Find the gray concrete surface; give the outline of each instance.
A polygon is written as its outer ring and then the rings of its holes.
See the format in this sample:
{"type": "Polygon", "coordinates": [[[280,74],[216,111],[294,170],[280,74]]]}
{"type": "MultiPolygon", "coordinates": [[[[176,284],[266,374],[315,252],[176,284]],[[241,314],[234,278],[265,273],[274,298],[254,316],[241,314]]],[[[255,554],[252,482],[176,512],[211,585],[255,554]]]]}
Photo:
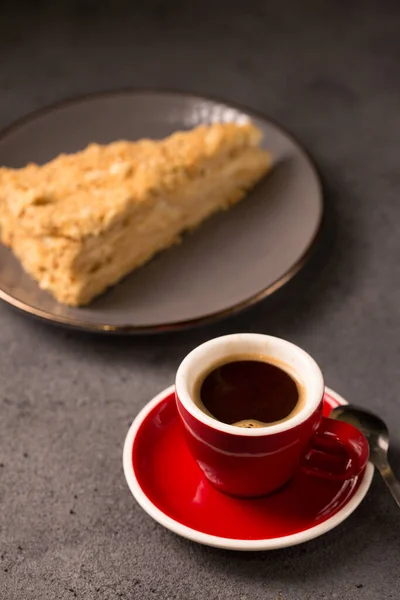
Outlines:
{"type": "Polygon", "coordinates": [[[328,383],[352,401],[377,410],[390,424],[393,442],[392,463],[400,474],[400,222],[399,5],[395,2],[291,1],[281,2],[226,2],[146,5],[138,9],[123,3],[65,3],[65,7],[0,8],[0,123],[1,127],[34,109],[67,96],[122,86],[143,86],[177,88],[223,96],[267,113],[289,128],[306,144],[319,165],[326,186],[327,220],[322,246],[305,271],[274,297],[245,314],[210,327],[163,337],[121,339],[89,336],[46,326],[0,304],[0,600],[144,599],[219,600],[378,600],[399,598],[400,513],[377,477],[368,496],[353,516],[333,532],[306,545],[270,553],[238,554],[197,546],[166,531],[146,516],[134,501],[123,479],[120,451],[127,428],[138,410],[158,391],[171,383],[179,361],[195,344],[219,334],[237,331],[260,331],[288,338],[306,348],[321,364],[328,383]]]}

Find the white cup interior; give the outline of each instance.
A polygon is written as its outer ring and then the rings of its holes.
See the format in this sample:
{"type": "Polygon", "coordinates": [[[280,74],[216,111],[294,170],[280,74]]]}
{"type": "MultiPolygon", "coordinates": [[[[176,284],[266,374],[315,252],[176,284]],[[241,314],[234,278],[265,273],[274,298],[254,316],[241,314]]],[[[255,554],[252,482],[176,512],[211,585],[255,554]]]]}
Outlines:
{"type": "Polygon", "coordinates": [[[215,429],[237,435],[254,437],[270,435],[293,428],[307,419],[316,409],[321,401],[324,391],[324,383],[322,373],[314,359],[302,349],[288,341],[275,337],[259,334],[234,334],[213,339],[199,346],[189,353],[179,366],[176,377],[176,391],[179,399],[188,412],[200,421],[215,429]],[[197,381],[215,366],[239,355],[250,355],[267,357],[285,364],[289,370],[296,376],[304,391],[304,400],[302,408],[290,418],[280,423],[258,428],[240,428],[220,422],[203,412],[194,402],[194,395],[197,381]]]}

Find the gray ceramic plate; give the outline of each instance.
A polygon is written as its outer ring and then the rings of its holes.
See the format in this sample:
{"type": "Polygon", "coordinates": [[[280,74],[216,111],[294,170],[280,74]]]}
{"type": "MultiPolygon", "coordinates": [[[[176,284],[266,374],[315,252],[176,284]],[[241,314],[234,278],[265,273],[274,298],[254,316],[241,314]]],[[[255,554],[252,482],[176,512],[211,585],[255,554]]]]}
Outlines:
{"type": "Polygon", "coordinates": [[[62,103],[34,114],[13,125],[0,135],[0,164],[12,167],[22,167],[28,162],[44,163],[62,152],[75,152],[91,142],[107,143],[122,138],[134,140],[143,137],[162,138],[176,130],[191,128],[202,123],[238,120],[250,116],[264,134],[264,146],[272,151],[276,163],[273,171],[260,186],[241,203],[227,212],[211,218],[193,233],[185,236],[182,244],[162,253],[85,308],[69,308],[58,303],[25,274],[9,250],[0,245],[0,295],[2,299],[29,313],[53,322],[90,330],[131,332],[154,331],[178,328],[232,313],[252,304],[274,291],[290,279],[303,264],[314,241],[320,225],[322,213],[322,198],[320,182],[310,158],[293,138],[280,127],[263,117],[241,108],[209,99],[185,94],[139,91],[129,91],[94,95],[62,103]]]}

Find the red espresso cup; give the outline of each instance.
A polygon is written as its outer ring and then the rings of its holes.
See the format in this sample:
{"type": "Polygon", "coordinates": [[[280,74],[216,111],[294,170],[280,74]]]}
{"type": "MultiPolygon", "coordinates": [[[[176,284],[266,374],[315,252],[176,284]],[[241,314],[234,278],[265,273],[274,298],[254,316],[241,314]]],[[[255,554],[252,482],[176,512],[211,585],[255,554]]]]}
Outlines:
{"type": "Polygon", "coordinates": [[[256,497],[271,493],[279,489],[301,468],[312,475],[326,479],[345,480],[355,477],[364,469],[368,460],[369,450],[368,442],[361,432],[349,424],[327,418],[322,415],[324,388],[323,374],[314,359],[303,350],[290,342],[274,337],[258,334],[234,334],[213,339],[199,346],[189,353],[179,366],[176,377],[176,399],[178,411],[189,449],[206,477],[212,485],[222,492],[239,497],[256,497]],[[238,360],[238,355],[279,364],[300,383],[302,391],[302,402],[300,407],[293,415],[277,423],[256,428],[243,428],[219,421],[203,411],[195,400],[201,380],[216,367],[222,364],[238,360]]]}

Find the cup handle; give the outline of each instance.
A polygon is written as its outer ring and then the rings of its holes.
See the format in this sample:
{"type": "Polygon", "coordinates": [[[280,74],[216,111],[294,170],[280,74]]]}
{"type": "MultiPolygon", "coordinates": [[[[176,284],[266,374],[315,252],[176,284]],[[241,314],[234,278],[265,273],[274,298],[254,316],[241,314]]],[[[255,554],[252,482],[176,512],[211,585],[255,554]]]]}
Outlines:
{"type": "Polygon", "coordinates": [[[344,422],[328,418],[322,417],[321,423],[314,434],[308,450],[303,459],[301,468],[309,474],[331,480],[344,481],[352,478],[360,474],[366,465],[369,457],[369,443],[363,434],[353,426],[344,422]]]}

